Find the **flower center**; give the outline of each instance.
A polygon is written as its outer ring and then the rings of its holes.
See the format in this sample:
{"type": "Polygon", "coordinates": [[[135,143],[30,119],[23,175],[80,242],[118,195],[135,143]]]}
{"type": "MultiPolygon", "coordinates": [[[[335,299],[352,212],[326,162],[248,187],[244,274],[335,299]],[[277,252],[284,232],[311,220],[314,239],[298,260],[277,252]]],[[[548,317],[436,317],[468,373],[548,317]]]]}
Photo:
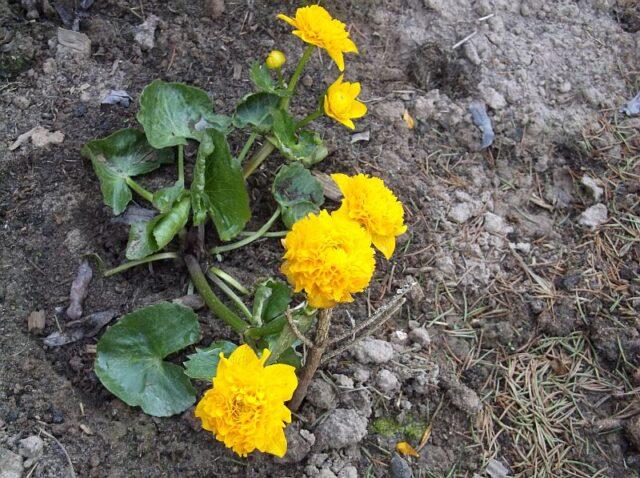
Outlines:
{"type": "Polygon", "coordinates": [[[231,415],[236,423],[241,424],[245,424],[256,423],[256,420],[261,416],[265,401],[265,395],[263,391],[249,390],[238,388],[234,391],[231,403],[231,415]]]}

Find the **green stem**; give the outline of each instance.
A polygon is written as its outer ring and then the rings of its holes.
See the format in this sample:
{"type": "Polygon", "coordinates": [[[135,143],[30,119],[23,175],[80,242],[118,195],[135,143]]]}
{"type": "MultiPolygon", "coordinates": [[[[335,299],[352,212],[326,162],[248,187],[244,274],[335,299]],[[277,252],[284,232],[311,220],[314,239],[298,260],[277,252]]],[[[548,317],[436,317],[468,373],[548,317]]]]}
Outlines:
{"type": "Polygon", "coordinates": [[[141,186],[134,180],[130,177],[126,177],[125,181],[129,187],[146,200],[153,203],[153,193],[147,190],[141,186]]]}
{"type": "Polygon", "coordinates": [[[179,183],[184,185],[184,145],[180,144],[178,146],[178,181],[179,183]]]}
{"type": "Polygon", "coordinates": [[[295,129],[297,130],[305,126],[318,118],[323,115],[323,113],[322,109],[318,108],[306,117],[301,120],[297,123],[296,122],[295,129]]]}
{"type": "Polygon", "coordinates": [[[235,294],[231,288],[226,285],[222,280],[209,270],[207,274],[210,280],[224,292],[229,298],[237,307],[250,321],[253,320],[253,316],[247,307],[242,300],[235,294]]]}
{"type": "Polygon", "coordinates": [[[296,90],[297,84],[299,80],[303,70],[306,64],[309,60],[315,48],[313,45],[308,45],[299,61],[297,66],[292,76],[287,88],[289,95],[281,99],[280,105],[282,109],[287,110],[291,99],[296,90]]]}
{"type": "Polygon", "coordinates": [[[252,235],[245,238],[237,242],[231,244],[215,247],[211,249],[211,254],[215,255],[224,252],[226,252],[237,249],[246,245],[262,237],[270,228],[279,216],[281,212],[280,206],[278,207],[270,219],[257,231],[252,235]]]}
{"type": "Polygon", "coordinates": [[[282,68],[277,68],[276,72],[277,74],[278,82],[280,87],[284,87],[284,79],[282,71],[282,68]]]}
{"type": "Polygon", "coordinates": [[[212,313],[223,321],[239,334],[243,334],[248,329],[248,324],[224,304],[220,300],[215,294],[209,285],[203,272],[194,256],[190,255],[185,255],[184,260],[192,281],[195,287],[212,313]]]}
{"type": "Polygon", "coordinates": [[[259,151],[255,153],[244,167],[243,170],[243,174],[245,179],[252,174],[269,155],[274,151],[275,147],[271,142],[265,140],[265,142],[259,151]]]}
{"type": "Polygon", "coordinates": [[[166,252],[149,256],[145,258],[124,263],[114,268],[108,270],[104,273],[104,277],[108,277],[119,273],[130,268],[155,261],[169,259],[175,259],[179,258],[179,254],[172,252],[166,252]]]}
{"type": "Polygon", "coordinates": [[[239,281],[229,274],[221,269],[217,268],[218,267],[210,266],[209,271],[217,276],[228,284],[233,287],[241,293],[245,295],[249,295],[250,293],[248,289],[242,285],[239,281]]]}
{"type": "Polygon", "coordinates": [[[241,164],[244,160],[258,136],[258,132],[252,132],[240,153],[238,157],[238,163],[241,164]]]}
{"type": "MultiPolygon", "coordinates": [[[[266,232],[263,236],[263,237],[268,238],[274,238],[283,237],[287,235],[289,231],[275,231],[273,232],[266,232]]],[[[239,234],[246,237],[254,235],[257,232],[253,231],[244,231],[239,234]]]]}
{"type": "Polygon", "coordinates": [[[280,332],[286,323],[286,317],[283,315],[274,319],[267,324],[261,327],[253,327],[245,331],[245,336],[253,339],[257,339],[280,332]]]}

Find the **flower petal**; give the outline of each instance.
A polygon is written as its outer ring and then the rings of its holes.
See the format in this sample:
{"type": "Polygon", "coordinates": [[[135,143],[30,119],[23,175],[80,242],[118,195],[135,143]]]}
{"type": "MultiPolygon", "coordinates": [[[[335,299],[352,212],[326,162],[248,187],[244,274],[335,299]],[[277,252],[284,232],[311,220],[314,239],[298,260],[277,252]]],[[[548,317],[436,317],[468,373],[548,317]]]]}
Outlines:
{"type": "Polygon", "coordinates": [[[396,241],[395,236],[390,236],[372,235],[372,241],[375,247],[384,255],[386,259],[390,259],[393,254],[396,245],[396,241]]]}
{"type": "Polygon", "coordinates": [[[228,360],[233,366],[238,367],[244,367],[261,366],[260,361],[255,353],[251,347],[246,344],[243,344],[235,349],[230,356],[228,360]]]}
{"type": "Polygon", "coordinates": [[[298,28],[297,24],[295,20],[283,14],[279,14],[278,13],[277,18],[284,21],[292,26],[296,28],[298,28]]]}
{"type": "MultiPolygon", "coordinates": [[[[344,195],[347,188],[350,182],[350,177],[345,174],[339,173],[335,173],[330,176],[336,184],[343,195],[344,195]]],[[[341,207],[338,211],[334,212],[334,214],[342,209],[341,207]]]]}
{"type": "Polygon", "coordinates": [[[295,368],[289,365],[281,364],[276,364],[265,366],[263,378],[275,397],[282,401],[286,401],[290,400],[297,386],[298,382],[295,372],[295,368]]]}
{"type": "Polygon", "coordinates": [[[354,101],[351,106],[351,110],[350,113],[351,117],[355,119],[363,117],[367,112],[367,108],[365,104],[361,102],[357,101],[354,101]]]}
{"type": "Polygon", "coordinates": [[[336,64],[340,72],[344,71],[345,67],[343,54],[342,50],[335,48],[327,48],[327,52],[331,58],[336,64]]]}

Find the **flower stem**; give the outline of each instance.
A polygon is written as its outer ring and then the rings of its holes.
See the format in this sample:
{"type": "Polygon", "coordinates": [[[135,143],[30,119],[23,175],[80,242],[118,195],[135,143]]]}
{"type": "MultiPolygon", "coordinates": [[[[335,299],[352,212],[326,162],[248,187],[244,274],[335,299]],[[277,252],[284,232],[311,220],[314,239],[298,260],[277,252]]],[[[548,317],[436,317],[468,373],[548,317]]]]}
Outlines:
{"type": "Polygon", "coordinates": [[[116,267],[108,270],[104,273],[104,277],[108,277],[119,273],[130,268],[155,261],[169,259],[175,259],[179,258],[179,254],[172,252],[166,252],[149,256],[142,259],[127,262],[116,267]]]}
{"type": "Polygon", "coordinates": [[[149,202],[153,202],[153,193],[147,190],[141,186],[134,180],[130,177],[126,177],[125,181],[130,188],[132,189],[143,198],[149,202]]]}
{"type": "Polygon", "coordinates": [[[305,126],[311,122],[322,116],[323,112],[322,109],[318,108],[306,117],[301,120],[295,125],[295,129],[297,130],[305,126]]]}
{"type": "Polygon", "coordinates": [[[221,269],[213,266],[209,267],[209,272],[214,274],[221,279],[244,295],[249,295],[250,291],[245,287],[236,279],[232,276],[221,269]]]}
{"type": "Polygon", "coordinates": [[[252,235],[245,238],[237,242],[231,244],[215,247],[211,249],[211,254],[215,255],[223,252],[227,252],[244,246],[262,237],[270,228],[279,216],[281,211],[280,207],[278,207],[270,219],[257,231],[252,235]]]}
{"type": "Polygon", "coordinates": [[[250,159],[243,169],[243,174],[245,179],[252,174],[269,155],[274,151],[275,147],[271,142],[265,140],[265,142],[259,151],[256,152],[250,159]]]}
{"type": "Polygon", "coordinates": [[[281,331],[286,323],[286,317],[282,315],[271,321],[267,324],[261,327],[253,327],[249,329],[245,332],[245,336],[254,339],[258,339],[270,335],[275,334],[281,331]]]}
{"type": "Polygon", "coordinates": [[[184,185],[184,145],[180,144],[178,146],[178,181],[179,183],[184,185]]]}
{"type": "Polygon", "coordinates": [[[251,147],[257,138],[258,134],[257,132],[252,132],[248,139],[247,140],[240,153],[237,160],[240,165],[244,160],[251,148],[251,147]]]}
{"type": "Polygon", "coordinates": [[[297,84],[299,80],[303,70],[306,64],[309,60],[315,48],[313,45],[308,45],[299,61],[295,70],[287,87],[287,91],[289,95],[281,99],[280,105],[282,109],[287,110],[291,99],[296,90],[297,84]]]}
{"type": "MultiPolygon", "coordinates": [[[[283,237],[287,235],[289,231],[276,231],[272,232],[268,232],[264,234],[263,233],[263,237],[268,238],[274,238],[283,237]]],[[[239,235],[245,236],[245,237],[254,235],[257,232],[253,231],[244,231],[239,235]]]]}
{"type": "Polygon", "coordinates": [[[253,316],[249,310],[240,297],[237,296],[230,287],[210,270],[207,273],[210,280],[223,291],[242,313],[251,321],[253,318],[253,316]]]}
{"type": "Polygon", "coordinates": [[[185,255],[184,260],[192,281],[195,287],[212,313],[223,321],[239,334],[243,334],[248,327],[247,323],[220,301],[209,285],[203,272],[194,256],[190,255],[185,255]]]}
{"type": "Polygon", "coordinates": [[[322,356],[326,349],[329,343],[329,332],[331,321],[332,309],[320,309],[316,330],[316,334],[313,346],[310,351],[298,382],[298,386],[288,406],[293,413],[297,411],[305,397],[309,386],[321,362],[322,356]]]}

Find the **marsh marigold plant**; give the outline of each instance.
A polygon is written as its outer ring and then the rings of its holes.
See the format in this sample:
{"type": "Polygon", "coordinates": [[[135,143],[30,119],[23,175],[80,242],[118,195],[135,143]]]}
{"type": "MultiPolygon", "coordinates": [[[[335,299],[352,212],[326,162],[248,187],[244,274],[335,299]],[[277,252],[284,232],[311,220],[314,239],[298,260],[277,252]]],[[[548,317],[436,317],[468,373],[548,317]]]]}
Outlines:
{"type": "Polygon", "coordinates": [[[404,222],[404,214],[403,207],[391,190],[387,187],[381,179],[363,174],[359,174],[351,177],[344,174],[333,174],[331,176],[344,196],[341,206],[334,215],[352,220],[361,225],[368,233],[374,246],[388,259],[393,255],[396,243],[396,237],[404,233],[407,228],[404,222]]]}
{"type": "Polygon", "coordinates": [[[227,359],[221,354],[217,370],[217,374],[213,380],[213,387],[207,391],[195,409],[195,415],[201,419],[203,428],[214,433],[216,437],[240,456],[244,457],[256,449],[282,458],[288,449],[283,427],[291,421],[291,412],[285,405],[286,401],[290,400],[297,386],[297,380],[294,367],[282,364],[264,365],[271,353],[265,348],[260,359],[247,344],[239,346],[227,359]]]}
{"type": "Polygon", "coordinates": [[[278,18],[286,22],[295,28],[292,33],[307,43],[321,48],[326,50],[329,55],[335,62],[340,71],[344,71],[344,53],[358,53],[356,45],[350,38],[345,24],[336,19],[332,18],[328,11],[319,5],[311,5],[306,7],[298,8],[294,18],[289,17],[283,14],[279,14],[278,18]]]}
{"type": "Polygon", "coordinates": [[[365,104],[357,100],[361,90],[361,85],[357,82],[351,83],[347,82],[343,82],[343,75],[340,75],[338,79],[329,87],[324,98],[324,110],[326,115],[334,119],[350,129],[355,129],[355,123],[351,120],[363,117],[367,113],[367,108],[365,104]]]}
{"type": "Polygon", "coordinates": [[[283,241],[285,250],[284,261],[281,269],[297,293],[303,290],[307,293],[309,305],[316,308],[328,308],[340,303],[351,302],[353,293],[361,292],[368,286],[375,268],[374,252],[367,232],[358,224],[345,218],[329,214],[325,209],[317,215],[311,214],[295,223],[283,241]]]}

